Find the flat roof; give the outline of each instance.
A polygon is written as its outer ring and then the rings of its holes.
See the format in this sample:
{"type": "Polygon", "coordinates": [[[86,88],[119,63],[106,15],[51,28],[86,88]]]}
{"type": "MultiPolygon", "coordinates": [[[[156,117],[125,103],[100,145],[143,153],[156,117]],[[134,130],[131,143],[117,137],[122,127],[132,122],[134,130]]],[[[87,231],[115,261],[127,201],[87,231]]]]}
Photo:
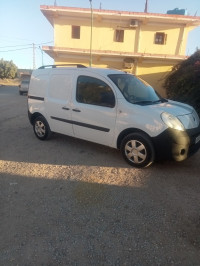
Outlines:
{"type": "MultiPolygon", "coordinates": [[[[189,24],[193,26],[200,26],[200,17],[198,16],[191,16],[175,14],[165,14],[153,13],[137,12],[127,11],[113,10],[97,9],[93,9],[93,15],[103,16],[107,17],[111,17],[115,18],[120,16],[121,18],[138,19],[144,20],[145,19],[157,20],[161,20],[164,22],[177,23],[184,23],[189,24]]],[[[62,6],[55,6],[41,5],[40,8],[41,12],[45,15],[53,26],[53,22],[52,17],[57,15],[64,16],[68,13],[70,13],[74,15],[80,16],[80,12],[83,17],[89,17],[87,16],[91,14],[91,9],[89,8],[72,7],[62,6]]]]}

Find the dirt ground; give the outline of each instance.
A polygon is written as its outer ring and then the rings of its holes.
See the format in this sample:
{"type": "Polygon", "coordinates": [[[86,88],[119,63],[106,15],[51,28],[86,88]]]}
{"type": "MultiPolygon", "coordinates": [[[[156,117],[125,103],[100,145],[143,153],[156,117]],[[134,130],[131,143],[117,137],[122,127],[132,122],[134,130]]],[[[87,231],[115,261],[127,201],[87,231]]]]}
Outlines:
{"type": "Polygon", "coordinates": [[[20,79],[18,78],[14,78],[16,79],[0,79],[0,86],[4,86],[2,85],[7,86],[18,86],[20,83],[20,79]]]}
{"type": "Polygon", "coordinates": [[[48,141],[40,141],[35,137],[27,116],[27,96],[20,96],[17,87],[10,87],[0,86],[0,93],[0,225],[0,265],[137,265],[177,265],[196,266],[200,264],[200,152],[182,163],[171,162],[155,163],[152,167],[145,169],[136,169],[132,168],[124,162],[119,151],[84,141],[56,134],[48,141]]]}

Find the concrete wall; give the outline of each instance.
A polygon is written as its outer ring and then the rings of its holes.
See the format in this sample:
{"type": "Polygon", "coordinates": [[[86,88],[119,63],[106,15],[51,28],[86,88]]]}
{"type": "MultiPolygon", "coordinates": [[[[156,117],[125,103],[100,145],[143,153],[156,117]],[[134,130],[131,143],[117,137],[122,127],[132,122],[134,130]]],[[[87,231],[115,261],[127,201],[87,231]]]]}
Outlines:
{"type": "MultiPolygon", "coordinates": [[[[92,46],[94,50],[105,50],[127,52],[132,52],[171,55],[185,55],[185,51],[187,38],[190,28],[187,28],[180,25],[165,24],[153,23],[146,24],[142,23],[136,28],[132,28],[128,27],[128,24],[112,22],[112,21],[107,22],[99,21],[94,19],[93,26],[93,31],[92,46]],[[164,32],[167,36],[166,44],[155,44],[155,32],[164,32]],[[115,29],[120,29],[124,30],[124,42],[115,42],[115,29]]],[[[90,34],[91,30],[90,21],[73,18],[67,19],[54,18],[54,32],[55,46],[82,49],[88,49],[90,46],[90,34]],[[71,25],[80,26],[80,39],[71,39],[71,25]]]]}
{"type": "MultiPolygon", "coordinates": [[[[101,52],[103,51],[107,51],[107,56],[97,55],[93,55],[92,60],[92,66],[105,67],[120,69],[136,74],[145,80],[151,85],[163,96],[165,96],[165,92],[162,86],[165,77],[170,71],[174,65],[181,61],[179,60],[169,60],[166,56],[184,56],[185,54],[186,44],[188,33],[192,28],[171,22],[170,24],[155,22],[154,23],[146,21],[141,23],[135,28],[130,28],[127,21],[113,20],[105,20],[101,18],[94,18],[93,25],[92,50],[101,52]],[[120,57],[120,53],[125,53],[139,54],[135,59],[134,66],[130,69],[124,68],[124,61],[125,57],[120,57]],[[167,35],[166,44],[155,44],[155,36],[156,32],[163,32],[167,35]],[[124,42],[115,42],[115,29],[124,29],[124,42]],[[144,59],[140,54],[150,54],[150,59],[144,59]],[[160,59],[156,59],[156,55],[164,55],[166,58],[160,59]],[[114,52],[118,52],[119,56],[114,57],[110,55],[114,52]],[[109,55],[108,50],[111,54],[109,55]]],[[[79,18],[75,17],[54,18],[54,31],[55,47],[71,49],[76,49],[80,51],[89,50],[90,48],[90,39],[91,29],[90,20],[85,18],[81,19],[81,13],[79,18]],[[71,35],[72,25],[76,26],[80,26],[80,39],[72,39],[71,35]]],[[[77,63],[87,65],[88,67],[90,59],[88,53],[82,54],[73,54],[67,53],[65,54],[55,53],[54,59],[56,64],[63,63],[77,63]]]]}

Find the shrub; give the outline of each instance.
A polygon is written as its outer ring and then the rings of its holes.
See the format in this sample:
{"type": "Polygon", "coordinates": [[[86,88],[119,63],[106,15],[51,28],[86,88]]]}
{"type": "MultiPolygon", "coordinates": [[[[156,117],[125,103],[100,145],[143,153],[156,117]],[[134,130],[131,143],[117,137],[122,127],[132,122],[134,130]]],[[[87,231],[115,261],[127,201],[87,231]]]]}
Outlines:
{"type": "Polygon", "coordinates": [[[192,105],[195,108],[199,115],[200,115],[200,50],[197,50],[196,52],[187,59],[173,67],[172,71],[167,77],[164,84],[164,88],[166,89],[167,97],[170,99],[175,100],[192,105]]]}
{"type": "Polygon", "coordinates": [[[16,77],[17,73],[17,68],[15,64],[11,61],[4,61],[2,58],[0,61],[0,78],[3,79],[12,79],[16,77]]]}

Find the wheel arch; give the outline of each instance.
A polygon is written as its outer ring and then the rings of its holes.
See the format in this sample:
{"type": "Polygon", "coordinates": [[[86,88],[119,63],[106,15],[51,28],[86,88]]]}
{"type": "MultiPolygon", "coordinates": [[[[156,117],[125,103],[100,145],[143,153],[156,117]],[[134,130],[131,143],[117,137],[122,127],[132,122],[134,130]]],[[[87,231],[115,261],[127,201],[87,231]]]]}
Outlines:
{"type": "Polygon", "coordinates": [[[46,120],[45,118],[41,113],[37,112],[33,113],[33,114],[29,112],[28,114],[29,118],[31,124],[33,125],[34,120],[38,117],[41,116],[46,120]]]}
{"type": "MultiPolygon", "coordinates": [[[[124,130],[119,134],[119,135],[117,139],[117,148],[120,149],[121,143],[124,138],[125,137],[132,133],[141,133],[147,137],[151,140],[151,137],[145,132],[139,129],[135,128],[129,128],[124,130]]],[[[153,145],[153,142],[152,143],[153,145]]]]}

